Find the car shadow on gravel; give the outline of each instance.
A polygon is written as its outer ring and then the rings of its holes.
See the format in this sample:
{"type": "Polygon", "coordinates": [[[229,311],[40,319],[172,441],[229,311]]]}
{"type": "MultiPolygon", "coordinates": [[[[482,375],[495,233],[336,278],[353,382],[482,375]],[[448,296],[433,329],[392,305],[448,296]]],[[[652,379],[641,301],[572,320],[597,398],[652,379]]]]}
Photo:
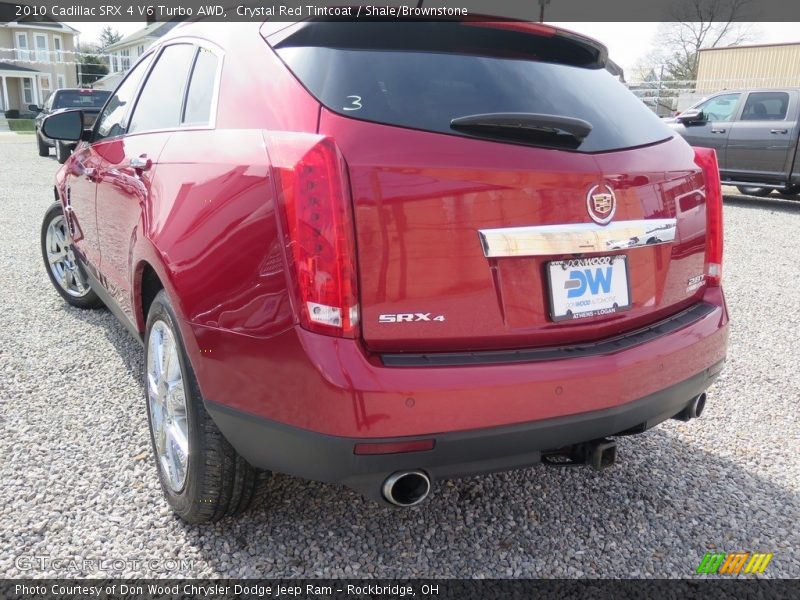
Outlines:
{"type": "MultiPolygon", "coordinates": [[[[704,428],[732,426],[719,420],[710,394],[709,409],[701,420],[685,424],[669,421],[643,435],[619,439],[618,464],[602,473],[586,468],[537,467],[504,473],[436,483],[430,498],[420,506],[404,510],[378,505],[343,487],[275,474],[267,481],[263,502],[237,519],[229,518],[213,525],[193,526],[168,516],[168,536],[181,547],[191,546],[203,563],[196,566],[204,573],[227,577],[670,577],[691,577],[705,553],[743,551],[775,553],[766,575],[800,577],[800,531],[800,497],[790,489],[791,483],[766,477],[757,466],[775,461],[770,449],[749,447],[746,422],[725,438],[743,440],[742,446],[709,453],[702,438],[704,428]]],[[[70,315],[100,329],[121,358],[130,376],[142,386],[142,347],[108,311],[82,311],[63,307],[70,315]]],[[[165,508],[164,500],[154,495],[154,503],[137,509],[157,513],[165,508]]],[[[147,440],[146,429],[129,433],[147,440]]]]}
{"type": "Polygon", "coordinates": [[[82,321],[102,331],[121,359],[124,366],[128,373],[141,385],[143,375],[142,371],[144,359],[142,346],[114,316],[108,309],[104,308],[88,310],[84,310],[72,307],[64,303],[60,303],[58,310],[67,313],[72,317],[82,321]]]}
{"type": "Polygon", "coordinates": [[[731,205],[739,207],[764,210],[768,210],[772,212],[785,212],[789,213],[800,214],[800,199],[795,196],[780,196],[760,197],[737,195],[723,195],[725,205],[731,205]]]}
{"type": "Polygon", "coordinates": [[[691,576],[707,551],[775,552],[770,569],[775,576],[799,575],[796,524],[800,517],[800,497],[738,463],[706,451],[677,437],[674,424],[620,442],[621,462],[602,474],[586,468],[551,468],[541,466],[525,470],[439,483],[427,503],[407,511],[378,505],[346,489],[280,475],[271,478],[263,505],[240,517],[203,528],[182,524],[187,542],[194,545],[214,572],[226,576],[315,577],[319,576],[430,577],[691,576]]]}

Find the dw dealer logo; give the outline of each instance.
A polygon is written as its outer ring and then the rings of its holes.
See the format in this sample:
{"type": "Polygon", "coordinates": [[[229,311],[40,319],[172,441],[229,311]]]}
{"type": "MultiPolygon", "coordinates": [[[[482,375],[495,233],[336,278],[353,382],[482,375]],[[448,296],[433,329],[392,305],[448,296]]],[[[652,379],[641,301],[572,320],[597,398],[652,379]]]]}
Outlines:
{"type": "Polygon", "coordinates": [[[774,553],[759,553],[740,552],[736,553],[706,553],[696,571],[697,574],[714,574],[739,575],[740,573],[749,574],[763,574],[772,558],[774,553]]]}
{"type": "Polygon", "coordinates": [[[610,266],[604,269],[600,268],[595,269],[594,272],[590,269],[578,270],[572,270],[569,274],[569,279],[565,282],[564,287],[568,291],[567,296],[571,298],[581,297],[586,294],[587,288],[591,295],[595,296],[601,293],[607,294],[611,291],[611,287],[613,268],[610,266]]]}

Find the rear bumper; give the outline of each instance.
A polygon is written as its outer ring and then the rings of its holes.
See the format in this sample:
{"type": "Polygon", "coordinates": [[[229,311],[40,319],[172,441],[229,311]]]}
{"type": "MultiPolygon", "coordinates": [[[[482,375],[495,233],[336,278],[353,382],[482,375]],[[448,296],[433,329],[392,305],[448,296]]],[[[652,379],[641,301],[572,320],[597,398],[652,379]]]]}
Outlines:
{"type": "Polygon", "coordinates": [[[230,443],[253,465],[306,478],[347,485],[377,499],[381,481],[396,470],[424,469],[433,480],[521,467],[538,463],[542,452],[636,429],[648,428],[679,413],[691,399],[706,390],[720,371],[727,351],[728,316],[721,288],[708,288],[704,295],[702,308],[619,339],[598,343],[594,348],[570,349],[569,357],[541,351],[511,356],[462,355],[456,364],[423,365],[430,357],[418,356],[397,366],[387,366],[379,355],[366,353],[357,342],[314,334],[295,327],[271,338],[259,338],[183,322],[184,338],[208,411],[230,443]],[[367,456],[354,454],[354,444],[434,438],[435,449],[424,452],[367,456]],[[484,364],[463,363],[477,359],[484,364]]]}
{"type": "Polygon", "coordinates": [[[381,483],[393,472],[401,470],[422,469],[432,480],[453,478],[530,466],[540,462],[541,452],[622,433],[633,429],[646,430],[679,413],[693,397],[705,391],[722,370],[722,362],[718,362],[692,377],[642,398],[608,409],[513,425],[421,436],[415,439],[435,439],[435,447],[430,451],[383,455],[355,455],[353,446],[360,442],[408,441],[416,438],[354,438],[325,435],[260,418],[213,402],[206,402],[207,409],[225,436],[246,460],[258,467],[320,481],[344,484],[375,500],[380,500],[381,483]]]}
{"type": "Polygon", "coordinates": [[[728,333],[728,319],[721,289],[708,289],[703,300],[709,309],[674,328],[675,320],[629,336],[637,338],[632,346],[629,339],[598,343],[592,348],[570,348],[568,352],[541,351],[461,355],[457,364],[421,365],[430,356],[414,357],[413,365],[387,366],[379,355],[366,353],[356,341],[314,334],[295,327],[271,338],[259,338],[210,327],[183,323],[184,340],[204,398],[257,418],[335,437],[359,439],[382,439],[434,435],[509,426],[616,409],[662,391],[702,373],[725,358],[728,333]],[[475,358],[480,364],[466,364],[475,358]]]}

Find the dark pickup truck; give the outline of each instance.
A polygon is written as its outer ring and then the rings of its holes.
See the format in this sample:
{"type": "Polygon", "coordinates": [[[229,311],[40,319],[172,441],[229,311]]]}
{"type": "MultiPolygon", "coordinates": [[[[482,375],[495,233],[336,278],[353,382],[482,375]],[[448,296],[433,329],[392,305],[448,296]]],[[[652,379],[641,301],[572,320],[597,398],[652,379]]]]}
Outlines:
{"type": "Polygon", "coordinates": [[[88,129],[92,127],[97,116],[111,93],[110,91],[78,88],[63,88],[55,91],[49,96],[41,110],[34,106],[30,107],[37,110],[38,114],[35,120],[35,125],[37,140],[37,147],[39,156],[49,156],[49,147],[54,147],[58,162],[63,164],[70,154],[75,145],[53,140],[43,135],[41,125],[44,118],[58,111],[72,109],[81,109],[84,116],[84,127],[88,129]]]}
{"type": "Polygon", "coordinates": [[[800,161],[798,146],[800,134],[800,88],[726,91],[711,95],[680,114],[667,124],[694,146],[709,147],[716,149],[723,184],[734,185],[745,195],[768,196],[774,189],[783,194],[800,195],[800,161]]]}

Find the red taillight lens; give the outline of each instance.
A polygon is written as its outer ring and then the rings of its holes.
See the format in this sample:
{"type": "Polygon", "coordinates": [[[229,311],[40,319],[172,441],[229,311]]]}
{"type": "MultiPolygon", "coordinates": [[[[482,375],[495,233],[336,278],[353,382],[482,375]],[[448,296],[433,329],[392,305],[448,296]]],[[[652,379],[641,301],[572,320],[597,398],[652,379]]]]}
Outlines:
{"type": "Polygon", "coordinates": [[[359,314],[357,300],[355,253],[352,210],[345,163],[333,140],[316,136],[296,134],[271,137],[269,141],[269,151],[273,166],[278,197],[283,210],[283,227],[290,261],[293,271],[301,325],[308,330],[326,334],[352,338],[356,336],[359,314]]]}
{"type": "Polygon", "coordinates": [[[708,286],[720,286],[722,278],[723,248],[723,209],[721,185],[717,159],[715,150],[708,148],[694,148],[695,154],[695,163],[702,169],[705,182],[706,220],[706,242],[705,273],[708,286]]]}

